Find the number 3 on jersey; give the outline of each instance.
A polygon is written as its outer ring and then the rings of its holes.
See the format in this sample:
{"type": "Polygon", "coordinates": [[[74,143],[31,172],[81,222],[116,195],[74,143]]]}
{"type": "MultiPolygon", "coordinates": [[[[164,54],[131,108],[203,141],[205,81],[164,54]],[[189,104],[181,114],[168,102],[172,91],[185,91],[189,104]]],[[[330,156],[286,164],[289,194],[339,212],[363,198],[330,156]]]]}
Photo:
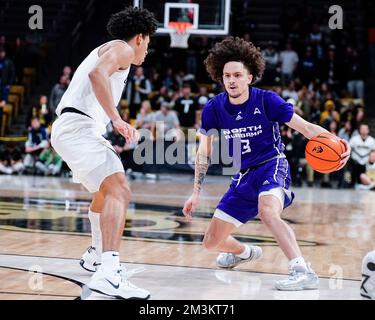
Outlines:
{"type": "Polygon", "coordinates": [[[250,145],[250,141],[248,140],[241,140],[242,155],[248,153],[252,152],[251,151],[250,145]]]}

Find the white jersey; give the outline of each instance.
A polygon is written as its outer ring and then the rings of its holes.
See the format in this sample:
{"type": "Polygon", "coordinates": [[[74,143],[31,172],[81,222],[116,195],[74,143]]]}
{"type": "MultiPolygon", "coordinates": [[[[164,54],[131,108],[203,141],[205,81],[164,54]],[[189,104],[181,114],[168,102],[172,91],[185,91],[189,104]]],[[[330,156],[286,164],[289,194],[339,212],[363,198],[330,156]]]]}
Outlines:
{"type": "MultiPolygon", "coordinates": [[[[94,49],[79,66],[74,75],[56,110],[56,113],[59,117],[63,108],[72,107],[81,111],[90,116],[99,125],[101,134],[105,134],[106,126],[111,121],[98,101],[93,90],[89,77],[89,73],[93,70],[99,58],[98,51],[103,45],[94,49]]],[[[129,73],[130,67],[125,70],[121,70],[116,72],[110,76],[111,89],[113,97],[113,104],[114,108],[119,104],[124,87],[129,73]]]]}

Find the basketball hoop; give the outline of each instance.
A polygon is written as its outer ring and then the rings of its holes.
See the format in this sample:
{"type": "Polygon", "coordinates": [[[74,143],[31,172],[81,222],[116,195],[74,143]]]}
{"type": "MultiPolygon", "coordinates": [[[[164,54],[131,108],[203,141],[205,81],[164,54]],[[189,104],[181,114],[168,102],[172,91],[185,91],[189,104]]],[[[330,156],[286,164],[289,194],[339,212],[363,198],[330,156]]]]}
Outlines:
{"type": "Polygon", "coordinates": [[[170,34],[171,40],[170,47],[175,48],[188,48],[188,40],[190,35],[188,32],[188,28],[192,28],[193,24],[189,22],[169,22],[168,25],[170,29],[170,34]]]}

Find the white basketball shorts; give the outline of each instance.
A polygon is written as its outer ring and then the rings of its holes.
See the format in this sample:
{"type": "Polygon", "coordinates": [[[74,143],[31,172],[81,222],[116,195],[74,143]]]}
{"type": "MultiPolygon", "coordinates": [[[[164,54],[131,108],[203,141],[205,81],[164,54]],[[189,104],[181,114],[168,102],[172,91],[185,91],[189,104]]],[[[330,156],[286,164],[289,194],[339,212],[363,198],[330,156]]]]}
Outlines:
{"type": "Polygon", "coordinates": [[[93,120],[86,116],[74,113],[64,113],[52,124],[51,139],[52,146],[67,164],[72,171],[73,175],[73,182],[80,183],[91,193],[99,192],[100,186],[105,178],[119,172],[125,173],[121,160],[111,145],[102,135],[103,129],[93,120]]]}

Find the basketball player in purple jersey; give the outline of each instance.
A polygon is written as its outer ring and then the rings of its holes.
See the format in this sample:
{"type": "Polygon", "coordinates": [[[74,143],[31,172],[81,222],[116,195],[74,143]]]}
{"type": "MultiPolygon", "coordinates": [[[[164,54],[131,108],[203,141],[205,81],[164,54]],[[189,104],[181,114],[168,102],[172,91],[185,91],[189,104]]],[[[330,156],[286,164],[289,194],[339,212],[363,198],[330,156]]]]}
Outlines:
{"type": "MultiPolygon", "coordinates": [[[[293,106],[271,91],[263,90],[250,85],[262,76],[265,64],[263,57],[253,44],[238,38],[229,37],[213,47],[205,61],[206,68],[212,79],[224,85],[225,91],[208,101],[202,112],[201,138],[196,158],[194,190],[192,195],[185,203],[183,210],[185,217],[190,220],[199,203],[199,196],[204,178],[209,167],[213,136],[213,129],[220,131],[228,146],[230,155],[236,158],[234,144],[239,144],[240,170],[233,178],[229,189],[218,204],[204,237],[203,244],[206,249],[221,252],[217,259],[218,266],[224,268],[233,268],[239,264],[261,258],[262,248],[241,243],[231,236],[235,229],[251,220],[257,215],[271,232],[289,261],[290,276],[286,279],[276,282],[275,287],[280,290],[294,290],[317,289],[319,282],[318,277],[303,258],[294,233],[288,224],[281,219],[282,210],[292,204],[294,196],[290,189],[290,174],[289,165],[283,152],[284,148],[280,138],[279,123],[285,123],[309,139],[327,131],[321,127],[306,121],[293,112],[293,106]]],[[[347,146],[338,170],[342,168],[349,159],[350,145],[344,140],[340,140],[347,146]]]]}

